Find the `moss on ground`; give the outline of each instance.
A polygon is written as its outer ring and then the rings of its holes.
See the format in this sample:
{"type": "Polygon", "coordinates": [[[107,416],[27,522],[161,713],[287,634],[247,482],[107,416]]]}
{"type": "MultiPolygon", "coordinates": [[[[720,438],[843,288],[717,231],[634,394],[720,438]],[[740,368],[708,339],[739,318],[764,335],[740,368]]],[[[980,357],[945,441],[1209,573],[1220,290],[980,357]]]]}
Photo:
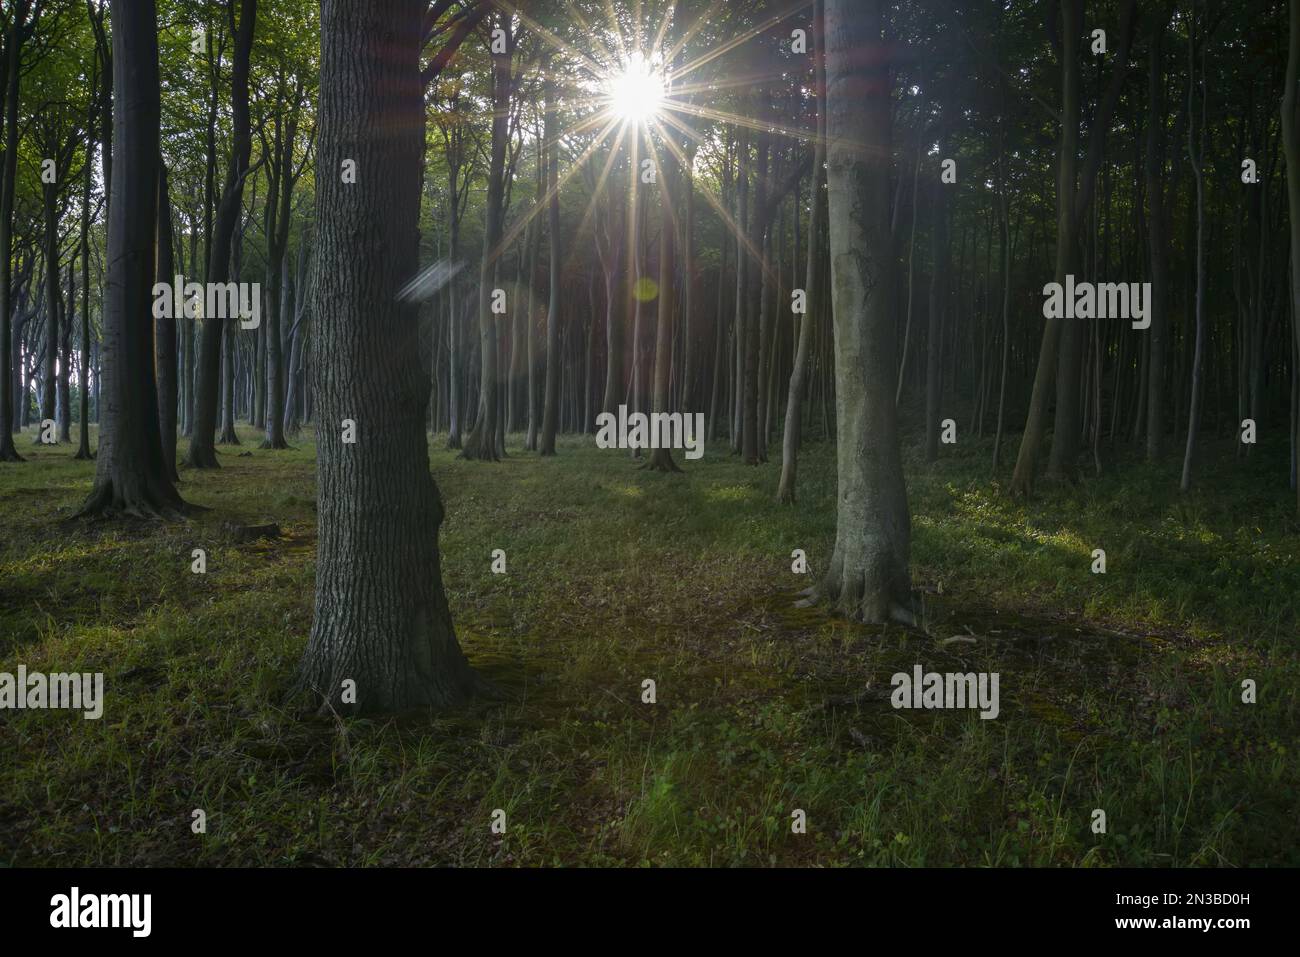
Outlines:
{"type": "Polygon", "coordinates": [[[104,671],[108,703],[99,722],[56,711],[0,713],[0,864],[946,865],[1255,865],[1300,863],[1296,616],[1300,561],[1293,497],[1285,490],[1285,447],[1205,467],[1196,491],[1179,497],[1174,469],[1128,463],[1077,487],[1047,487],[1029,504],[1010,499],[988,478],[989,445],[970,441],[928,469],[908,450],[915,585],[924,592],[926,631],[856,625],[791,606],[805,580],[791,573],[791,550],[805,548],[814,574],[828,557],[834,530],[833,448],[805,449],[798,506],[774,504],[779,462],[747,469],[718,445],[680,476],[638,471],[626,456],[568,437],[553,460],[512,451],[499,465],[459,461],[435,438],[430,460],[448,511],[441,538],[445,580],[462,647],[501,694],[454,715],[326,722],[285,707],[284,698],[310,627],[315,551],[313,448],[308,434],[290,451],[261,451],[246,431],[243,446],[221,448],[221,471],[183,472],[182,495],[211,509],[182,524],[67,522],[88,491],[94,464],[72,460],[75,447],[27,448],[28,464],[0,466],[0,671],[104,671]],[[895,711],[888,702],[890,675],[919,663],[934,671],[999,671],[1002,713],[895,711]],[[279,523],[283,539],[236,545],[224,523],[279,523]],[[506,549],[508,574],[490,574],[491,549],[506,549]],[[1241,679],[1257,681],[1259,704],[1240,703],[1241,679]],[[207,811],[208,834],[191,834],[191,809],[207,811]],[[194,547],[207,550],[208,574],[190,573],[194,547]],[[1090,832],[1092,809],[1106,809],[1108,834],[1090,832]],[[1093,548],[1106,549],[1107,575],[1091,574],[1093,548]],[[507,811],[506,835],[489,833],[494,808],[507,811]],[[657,704],[641,704],[642,679],[657,681],[657,704]],[[792,810],[807,811],[807,834],[791,834],[792,810]]]}

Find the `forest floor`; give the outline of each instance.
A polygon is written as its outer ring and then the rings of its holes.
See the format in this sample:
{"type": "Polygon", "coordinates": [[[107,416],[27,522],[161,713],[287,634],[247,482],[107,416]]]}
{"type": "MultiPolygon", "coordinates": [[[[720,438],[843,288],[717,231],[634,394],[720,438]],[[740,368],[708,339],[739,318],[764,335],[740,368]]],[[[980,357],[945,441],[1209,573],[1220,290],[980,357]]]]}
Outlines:
{"type": "Polygon", "coordinates": [[[88,493],[94,464],[73,461],[74,447],[34,448],[22,439],[27,465],[0,465],[0,671],[104,671],[106,706],[100,721],[62,710],[0,713],[0,865],[1198,865],[1300,865],[1297,607],[1300,543],[1282,446],[1236,463],[1229,448],[1208,448],[1194,492],[1179,496],[1175,462],[1154,469],[1133,461],[1075,487],[1045,484],[1029,504],[1011,500],[989,477],[989,442],[968,441],[930,468],[905,450],[913,524],[913,583],[925,596],[925,630],[860,626],[792,605],[811,578],[791,573],[791,550],[805,549],[813,577],[828,558],[834,532],[834,449],[810,443],[801,460],[798,506],[773,503],[780,458],[746,469],[719,442],[678,476],[638,471],[625,453],[597,450],[589,438],[564,438],[554,460],[516,451],[497,465],[457,461],[437,436],[430,459],[448,511],[441,537],[445,580],[461,646],[499,693],[455,715],[335,720],[307,716],[284,700],[311,624],[315,551],[313,448],[305,434],[294,451],[262,451],[248,429],[241,448],[222,448],[220,471],[182,473],[182,495],[212,509],[185,523],[90,524],[66,520],[88,493]],[[889,676],[919,664],[931,671],[998,671],[1001,712],[893,710],[889,676]],[[279,523],[282,538],[237,545],[227,523],[279,523]],[[207,574],[190,572],[194,547],[207,549],[207,574]],[[1091,573],[1093,548],[1106,550],[1107,574],[1091,573]],[[491,551],[506,551],[507,573],[491,574],[491,551]],[[1242,680],[1256,681],[1258,704],[1242,703],[1242,680]],[[641,703],[643,679],[656,681],[656,704],[641,703]],[[207,833],[191,833],[194,808],[206,811],[207,833]],[[506,834],[489,831],[496,808],[506,811],[506,834]],[[1093,809],[1105,810],[1107,833],[1092,833],[1093,809]],[[792,833],[793,810],[806,811],[807,833],[792,833]]]}

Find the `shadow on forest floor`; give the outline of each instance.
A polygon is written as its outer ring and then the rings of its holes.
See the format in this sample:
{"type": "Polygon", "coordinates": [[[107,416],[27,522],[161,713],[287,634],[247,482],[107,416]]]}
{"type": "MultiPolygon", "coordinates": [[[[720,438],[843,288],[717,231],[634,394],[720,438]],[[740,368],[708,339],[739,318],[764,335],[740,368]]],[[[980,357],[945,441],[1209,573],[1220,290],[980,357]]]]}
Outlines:
{"type": "Polygon", "coordinates": [[[94,470],[64,447],[36,450],[24,466],[0,466],[0,670],[105,671],[107,703],[102,721],[56,712],[12,712],[0,725],[0,864],[785,864],[1152,865],[1297,863],[1295,594],[1300,594],[1300,556],[1286,483],[1271,481],[1277,455],[1206,471],[1196,492],[1180,498],[1169,472],[1137,466],[1015,503],[987,480],[987,449],[975,443],[927,468],[908,451],[915,585],[924,594],[926,629],[858,625],[792,604],[807,578],[790,573],[792,549],[805,549],[813,576],[833,544],[834,450],[812,443],[804,450],[798,506],[773,503],[779,461],[749,469],[717,448],[676,476],[637,471],[633,461],[570,436],[550,461],[517,451],[496,466],[458,461],[435,440],[430,460],[448,511],[441,536],[445,583],[462,647],[503,695],[450,715],[335,721],[304,717],[282,705],[311,622],[316,547],[311,437],[282,453],[254,448],[251,431],[215,472],[182,471],[182,495],[213,510],[179,524],[60,524],[85,496],[94,470]],[[891,675],[923,670],[1000,673],[1000,712],[894,710],[889,701],[891,675]],[[277,523],[278,539],[240,544],[225,527],[277,523]],[[208,811],[209,833],[191,834],[190,811],[208,811]],[[190,573],[191,549],[206,549],[208,574],[190,573]],[[490,574],[492,549],[506,549],[508,574],[490,574]],[[1107,550],[1107,574],[1090,573],[1094,547],[1107,550]],[[492,810],[507,812],[506,835],[489,833],[492,810]],[[1256,681],[1259,704],[1242,704],[1241,681],[1256,681]],[[1108,833],[1091,833],[1091,813],[1106,810],[1108,833]],[[791,833],[793,811],[807,813],[807,834],[791,833]],[[642,703],[645,680],[655,681],[656,703],[642,703]]]}

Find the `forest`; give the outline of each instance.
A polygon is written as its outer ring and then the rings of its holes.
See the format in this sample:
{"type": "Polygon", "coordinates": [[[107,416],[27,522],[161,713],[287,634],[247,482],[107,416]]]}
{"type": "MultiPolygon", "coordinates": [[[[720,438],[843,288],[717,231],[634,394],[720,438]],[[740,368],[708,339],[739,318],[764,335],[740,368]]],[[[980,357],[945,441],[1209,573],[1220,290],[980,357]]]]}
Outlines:
{"type": "Polygon", "coordinates": [[[1300,0],[6,0],[0,22],[0,866],[1240,867],[1300,864],[1297,601],[1300,591],[1300,0]]]}

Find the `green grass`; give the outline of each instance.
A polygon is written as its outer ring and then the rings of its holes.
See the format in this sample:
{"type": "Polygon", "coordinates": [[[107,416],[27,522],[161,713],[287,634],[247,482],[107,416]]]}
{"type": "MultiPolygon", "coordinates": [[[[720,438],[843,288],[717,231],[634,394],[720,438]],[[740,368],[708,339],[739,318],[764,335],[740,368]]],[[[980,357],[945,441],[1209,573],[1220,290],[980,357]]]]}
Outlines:
{"type": "Polygon", "coordinates": [[[1238,464],[1215,449],[1193,494],[1178,496],[1174,470],[1129,463],[1077,487],[1046,486],[1030,504],[1013,501],[988,480],[989,445],[970,440],[929,469],[907,449],[915,585],[924,592],[926,630],[862,626],[791,606],[807,579],[791,573],[791,550],[805,548],[814,575],[828,558],[834,531],[834,449],[816,444],[804,450],[799,506],[773,503],[779,462],[748,470],[718,446],[677,476],[638,472],[624,453],[597,450],[589,439],[566,438],[552,461],[516,451],[498,465],[456,461],[437,438],[430,459],[448,511],[442,534],[444,575],[461,645],[500,693],[458,714],[331,722],[286,707],[285,696],[311,624],[315,551],[313,447],[262,452],[248,431],[241,449],[223,449],[221,471],[183,474],[183,496],[213,510],[181,524],[67,522],[89,488],[94,464],[72,461],[73,448],[21,448],[29,463],[0,466],[0,671],[104,671],[107,702],[101,721],[62,711],[0,713],[0,864],[405,865],[1274,865],[1300,863],[1296,624],[1300,571],[1293,497],[1285,490],[1283,448],[1238,464]],[[919,663],[935,671],[999,671],[1002,714],[895,711],[888,702],[889,676],[919,663]],[[277,521],[283,539],[236,546],[222,525],[277,521]],[[1240,703],[1242,678],[1258,682],[1258,704],[1240,703]],[[208,574],[190,573],[194,547],[207,549],[208,574]],[[507,575],[490,574],[492,549],[507,551],[507,575]],[[208,833],[191,833],[191,809],[206,810],[208,833]],[[1107,551],[1107,575],[1090,573],[1095,547],[1107,551]],[[1106,810],[1108,833],[1091,833],[1092,809],[1106,810]],[[643,679],[657,682],[657,704],[640,703],[643,679]],[[792,810],[807,812],[807,834],[791,834],[792,810]],[[495,808],[507,812],[505,835],[489,832],[495,808]]]}

